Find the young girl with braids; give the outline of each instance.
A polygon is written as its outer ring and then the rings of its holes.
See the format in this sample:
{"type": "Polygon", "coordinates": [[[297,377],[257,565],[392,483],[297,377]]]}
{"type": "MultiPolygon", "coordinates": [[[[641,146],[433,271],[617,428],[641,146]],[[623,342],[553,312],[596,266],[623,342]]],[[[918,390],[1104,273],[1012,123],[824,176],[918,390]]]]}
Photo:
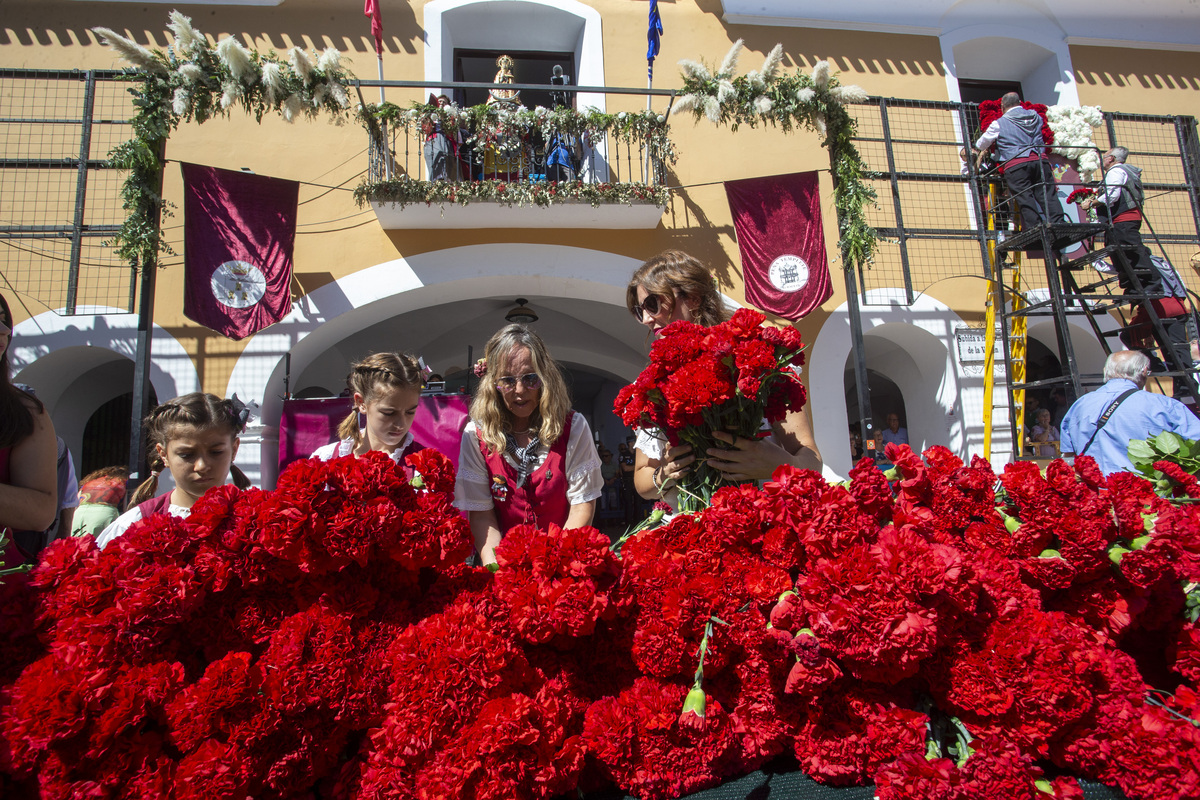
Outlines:
{"type": "Polygon", "coordinates": [[[128,530],[134,523],[158,513],[166,513],[178,517],[187,517],[193,504],[209,489],[225,484],[232,472],[234,484],[242,490],[250,486],[249,480],[233,462],[240,442],[239,438],[246,421],[245,411],[230,400],[224,400],[211,394],[196,392],[176,398],[156,407],[144,421],[148,441],[153,447],[151,458],[152,475],[138,487],[129,500],[131,508],[101,532],[96,543],[102,548],[128,530]],[[164,468],[169,470],[175,483],[174,489],[157,497],[158,477],[164,468]]]}
{"type": "Polygon", "coordinates": [[[422,370],[416,358],[410,355],[390,352],[373,354],[353,364],[346,383],[353,397],[353,409],[338,427],[339,440],[318,448],[311,457],[324,461],[353,454],[359,456],[371,451],[382,451],[399,464],[403,456],[421,448],[414,445],[411,427],[416,415],[423,385],[422,370]]]}

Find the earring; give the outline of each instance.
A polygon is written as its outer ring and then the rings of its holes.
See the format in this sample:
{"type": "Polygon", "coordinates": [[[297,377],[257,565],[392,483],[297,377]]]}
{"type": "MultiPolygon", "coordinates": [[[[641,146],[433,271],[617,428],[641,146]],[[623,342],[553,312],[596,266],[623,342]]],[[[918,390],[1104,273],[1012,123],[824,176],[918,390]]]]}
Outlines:
{"type": "Polygon", "coordinates": [[[361,429],[365,428],[367,423],[366,420],[366,415],[364,411],[360,408],[358,411],[358,427],[361,429]]]}

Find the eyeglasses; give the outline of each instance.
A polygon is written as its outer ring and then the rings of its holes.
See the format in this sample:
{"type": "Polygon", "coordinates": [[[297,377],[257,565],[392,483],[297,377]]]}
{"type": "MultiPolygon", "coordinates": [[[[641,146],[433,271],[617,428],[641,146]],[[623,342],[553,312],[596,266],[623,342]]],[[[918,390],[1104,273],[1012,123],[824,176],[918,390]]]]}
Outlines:
{"type": "Polygon", "coordinates": [[[657,315],[662,307],[668,303],[667,298],[656,294],[649,294],[642,303],[635,305],[630,309],[639,322],[645,321],[643,316],[647,314],[651,316],[657,315]]]}
{"type": "Polygon", "coordinates": [[[520,382],[526,389],[535,390],[541,386],[542,380],[537,373],[529,373],[519,376],[504,376],[496,378],[496,383],[500,390],[507,393],[515,390],[517,383],[520,382]]]}

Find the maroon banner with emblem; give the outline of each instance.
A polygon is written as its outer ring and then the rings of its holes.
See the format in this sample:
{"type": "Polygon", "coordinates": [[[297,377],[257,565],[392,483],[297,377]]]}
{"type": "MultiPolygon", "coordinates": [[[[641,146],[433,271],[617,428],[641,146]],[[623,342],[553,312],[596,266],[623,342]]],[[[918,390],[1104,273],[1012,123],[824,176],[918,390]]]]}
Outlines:
{"type": "Polygon", "coordinates": [[[747,301],[760,309],[794,321],[801,319],[832,295],[821,216],[817,172],[807,172],[725,182],[725,187],[734,222],[740,252],[747,301]]]}
{"type": "Polygon", "coordinates": [[[185,273],[184,313],[187,317],[234,340],[242,339],[284,318],[291,309],[290,291],[299,186],[298,182],[184,163],[185,273]]]}

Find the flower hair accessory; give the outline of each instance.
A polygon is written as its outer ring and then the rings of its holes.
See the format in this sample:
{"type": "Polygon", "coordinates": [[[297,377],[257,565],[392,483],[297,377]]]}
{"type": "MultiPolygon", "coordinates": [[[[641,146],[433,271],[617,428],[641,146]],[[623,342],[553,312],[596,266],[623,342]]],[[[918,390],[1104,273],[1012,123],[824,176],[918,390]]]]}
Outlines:
{"type": "Polygon", "coordinates": [[[473,374],[478,378],[482,378],[486,374],[487,368],[487,358],[480,358],[472,367],[473,374]]]}

